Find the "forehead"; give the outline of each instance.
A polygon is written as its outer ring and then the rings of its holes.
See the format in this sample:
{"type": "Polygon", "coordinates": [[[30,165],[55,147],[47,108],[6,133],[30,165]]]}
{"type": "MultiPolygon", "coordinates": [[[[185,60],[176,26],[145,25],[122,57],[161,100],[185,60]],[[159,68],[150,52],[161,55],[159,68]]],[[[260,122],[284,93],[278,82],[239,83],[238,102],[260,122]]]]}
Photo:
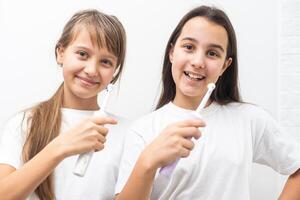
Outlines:
{"type": "Polygon", "coordinates": [[[93,42],[90,34],[87,30],[83,28],[79,29],[77,29],[79,28],[75,29],[72,35],[72,38],[70,44],[71,45],[78,43],[81,43],[89,46],[93,46],[93,48],[95,44],[93,42]]]}
{"type": "Polygon", "coordinates": [[[73,33],[71,43],[70,41],[70,45],[75,45],[84,46],[90,49],[93,49],[98,52],[101,50],[101,52],[106,51],[107,54],[112,54],[110,55],[114,57],[116,56],[112,53],[114,52],[109,52],[105,42],[105,39],[99,39],[99,35],[96,35],[95,30],[84,27],[81,26],[81,27],[76,28],[73,33]]]}
{"type": "Polygon", "coordinates": [[[215,23],[210,21],[207,19],[203,17],[194,17],[186,22],[182,29],[181,33],[179,37],[180,38],[182,39],[188,37],[193,38],[199,42],[201,43],[208,44],[212,43],[214,44],[218,44],[220,45],[226,50],[227,45],[228,41],[228,37],[227,32],[224,27],[221,26],[215,23]]]}

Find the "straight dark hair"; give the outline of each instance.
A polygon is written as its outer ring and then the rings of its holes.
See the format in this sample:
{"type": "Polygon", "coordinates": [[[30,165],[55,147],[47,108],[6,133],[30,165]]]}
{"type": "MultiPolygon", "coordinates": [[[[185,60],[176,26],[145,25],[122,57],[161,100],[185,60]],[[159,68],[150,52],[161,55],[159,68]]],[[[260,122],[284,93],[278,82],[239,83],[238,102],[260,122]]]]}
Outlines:
{"type": "Polygon", "coordinates": [[[171,35],[167,44],[165,52],[164,59],[162,74],[162,92],[158,103],[156,109],[158,109],[173,100],[174,100],[176,93],[176,87],[175,83],[173,79],[171,70],[172,64],[169,59],[169,54],[172,47],[176,42],[181,33],[182,29],[186,23],[186,22],[195,17],[203,17],[212,22],[225,28],[228,37],[228,41],[226,59],[232,58],[232,63],[224,72],[219,78],[216,83],[216,87],[212,94],[210,98],[218,103],[222,105],[232,102],[241,102],[241,100],[238,85],[238,70],[237,49],[237,45],[235,32],[233,27],[227,15],[221,10],[214,7],[205,6],[201,6],[195,8],[187,13],[181,20],[171,35]]]}

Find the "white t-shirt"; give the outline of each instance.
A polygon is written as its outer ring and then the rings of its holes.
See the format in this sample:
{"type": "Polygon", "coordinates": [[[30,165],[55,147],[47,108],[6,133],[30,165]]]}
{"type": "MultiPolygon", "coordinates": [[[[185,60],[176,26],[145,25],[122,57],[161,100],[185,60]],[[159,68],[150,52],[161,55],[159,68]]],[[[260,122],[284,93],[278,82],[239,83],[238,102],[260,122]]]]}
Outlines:
{"type": "MultiPolygon", "coordinates": [[[[300,145],[291,137],[283,133],[276,122],[272,119],[268,113],[256,106],[250,104],[240,103],[231,103],[223,106],[213,102],[209,107],[205,108],[201,114],[206,124],[202,137],[195,141],[195,146],[190,155],[186,158],[181,158],[172,174],[170,178],[161,174],[157,170],[151,195],[151,200],[245,200],[249,199],[249,183],[251,175],[252,162],[260,163],[269,166],[280,173],[288,175],[293,173],[300,168],[300,145]]],[[[184,120],[191,117],[191,111],[178,107],[172,103],[168,104],[136,121],[129,130],[125,142],[116,189],[116,193],[120,192],[126,183],[136,161],[142,150],[158,136],[164,128],[171,123],[184,120]]]]}
{"type": "MultiPolygon", "coordinates": [[[[110,114],[109,115],[118,121],[118,125],[105,125],[110,130],[106,138],[105,148],[103,150],[94,153],[91,161],[84,177],[79,177],[73,174],[73,170],[78,157],[77,155],[66,158],[55,168],[55,192],[57,200],[80,200],[84,199],[95,200],[110,200],[114,198],[114,190],[118,175],[119,166],[126,130],[130,122],[110,114]]],[[[24,144],[25,132],[26,127],[23,126],[23,131],[21,128],[21,124],[23,119],[24,113],[20,113],[11,119],[4,130],[0,144],[0,163],[11,165],[17,169],[23,165],[21,156],[23,144],[24,144]]],[[[62,134],[85,118],[93,115],[93,111],[86,111],[62,108],[62,120],[61,134],[62,134]]],[[[28,199],[36,199],[36,197],[33,193],[28,199]]],[[[25,119],[23,124],[27,124],[25,119]]]]}

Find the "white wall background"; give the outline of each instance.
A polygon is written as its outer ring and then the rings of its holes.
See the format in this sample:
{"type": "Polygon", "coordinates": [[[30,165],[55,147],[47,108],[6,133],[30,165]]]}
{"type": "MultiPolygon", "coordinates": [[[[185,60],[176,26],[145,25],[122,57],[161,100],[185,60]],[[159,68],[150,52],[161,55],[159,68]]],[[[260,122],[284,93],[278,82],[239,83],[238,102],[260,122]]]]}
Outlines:
{"type": "MultiPolygon", "coordinates": [[[[291,132],[300,139],[300,109],[299,104],[300,96],[299,92],[300,78],[300,15],[298,11],[300,7],[299,1],[293,0],[258,0],[246,1],[224,0],[213,1],[181,0],[148,1],[138,0],[119,1],[115,0],[64,1],[60,0],[45,1],[29,0],[25,1],[9,0],[0,0],[0,65],[1,69],[0,82],[0,124],[4,125],[6,120],[16,112],[42,100],[49,98],[54,92],[62,80],[61,72],[55,61],[54,47],[64,25],[74,12],[87,8],[97,8],[107,13],[113,14],[118,17],[126,29],[128,38],[127,61],[119,89],[110,99],[109,110],[113,113],[133,119],[138,117],[152,110],[159,93],[160,75],[165,45],[172,31],[182,16],[193,7],[203,4],[215,5],[225,10],[231,19],[236,31],[238,41],[240,72],[240,83],[243,100],[260,105],[265,108],[291,132]]],[[[254,165],[253,176],[251,186],[251,195],[253,200],[270,199],[276,199],[286,178],[278,175],[270,169],[262,166],[254,165]]]]}

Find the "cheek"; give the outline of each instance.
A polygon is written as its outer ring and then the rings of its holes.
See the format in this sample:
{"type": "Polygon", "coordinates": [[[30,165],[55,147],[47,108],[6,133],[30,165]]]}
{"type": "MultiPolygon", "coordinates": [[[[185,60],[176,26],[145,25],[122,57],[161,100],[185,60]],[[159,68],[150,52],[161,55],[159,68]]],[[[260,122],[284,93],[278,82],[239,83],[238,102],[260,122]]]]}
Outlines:
{"type": "Polygon", "coordinates": [[[85,65],[86,64],[76,58],[71,56],[67,57],[63,60],[63,64],[62,66],[65,74],[66,73],[76,73],[83,69],[85,65]]]}
{"type": "Polygon", "coordinates": [[[113,77],[115,70],[114,68],[104,68],[100,73],[102,77],[103,82],[108,83],[110,83],[113,78],[113,77]]]}
{"type": "Polygon", "coordinates": [[[218,61],[210,63],[210,67],[207,68],[208,73],[213,79],[213,77],[217,79],[218,77],[222,75],[222,72],[224,63],[222,62],[216,62],[218,61]]]}
{"type": "Polygon", "coordinates": [[[179,71],[181,70],[179,70],[177,65],[173,64],[172,63],[171,71],[173,79],[176,85],[177,83],[179,78],[179,74],[180,72],[179,71]]]}
{"type": "Polygon", "coordinates": [[[171,70],[174,81],[179,78],[183,71],[185,66],[186,61],[180,56],[181,54],[174,56],[174,58],[172,64],[171,70]]]}
{"type": "Polygon", "coordinates": [[[79,74],[77,73],[81,70],[74,68],[76,67],[71,67],[63,66],[63,76],[65,80],[72,80],[76,74],[79,74]]]}
{"type": "Polygon", "coordinates": [[[172,64],[176,66],[181,66],[186,62],[188,62],[186,61],[190,59],[189,58],[188,56],[190,55],[187,55],[179,49],[175,49],[173,55],[173,57],[172,64]]]}
{"type": "Polygon", "coordinates": [[[71,70],[72,69],[66,66],[63,66],[63,75],[64,79],[70,79],[71,76],[73,76],[73,71],[71,70]]]}

